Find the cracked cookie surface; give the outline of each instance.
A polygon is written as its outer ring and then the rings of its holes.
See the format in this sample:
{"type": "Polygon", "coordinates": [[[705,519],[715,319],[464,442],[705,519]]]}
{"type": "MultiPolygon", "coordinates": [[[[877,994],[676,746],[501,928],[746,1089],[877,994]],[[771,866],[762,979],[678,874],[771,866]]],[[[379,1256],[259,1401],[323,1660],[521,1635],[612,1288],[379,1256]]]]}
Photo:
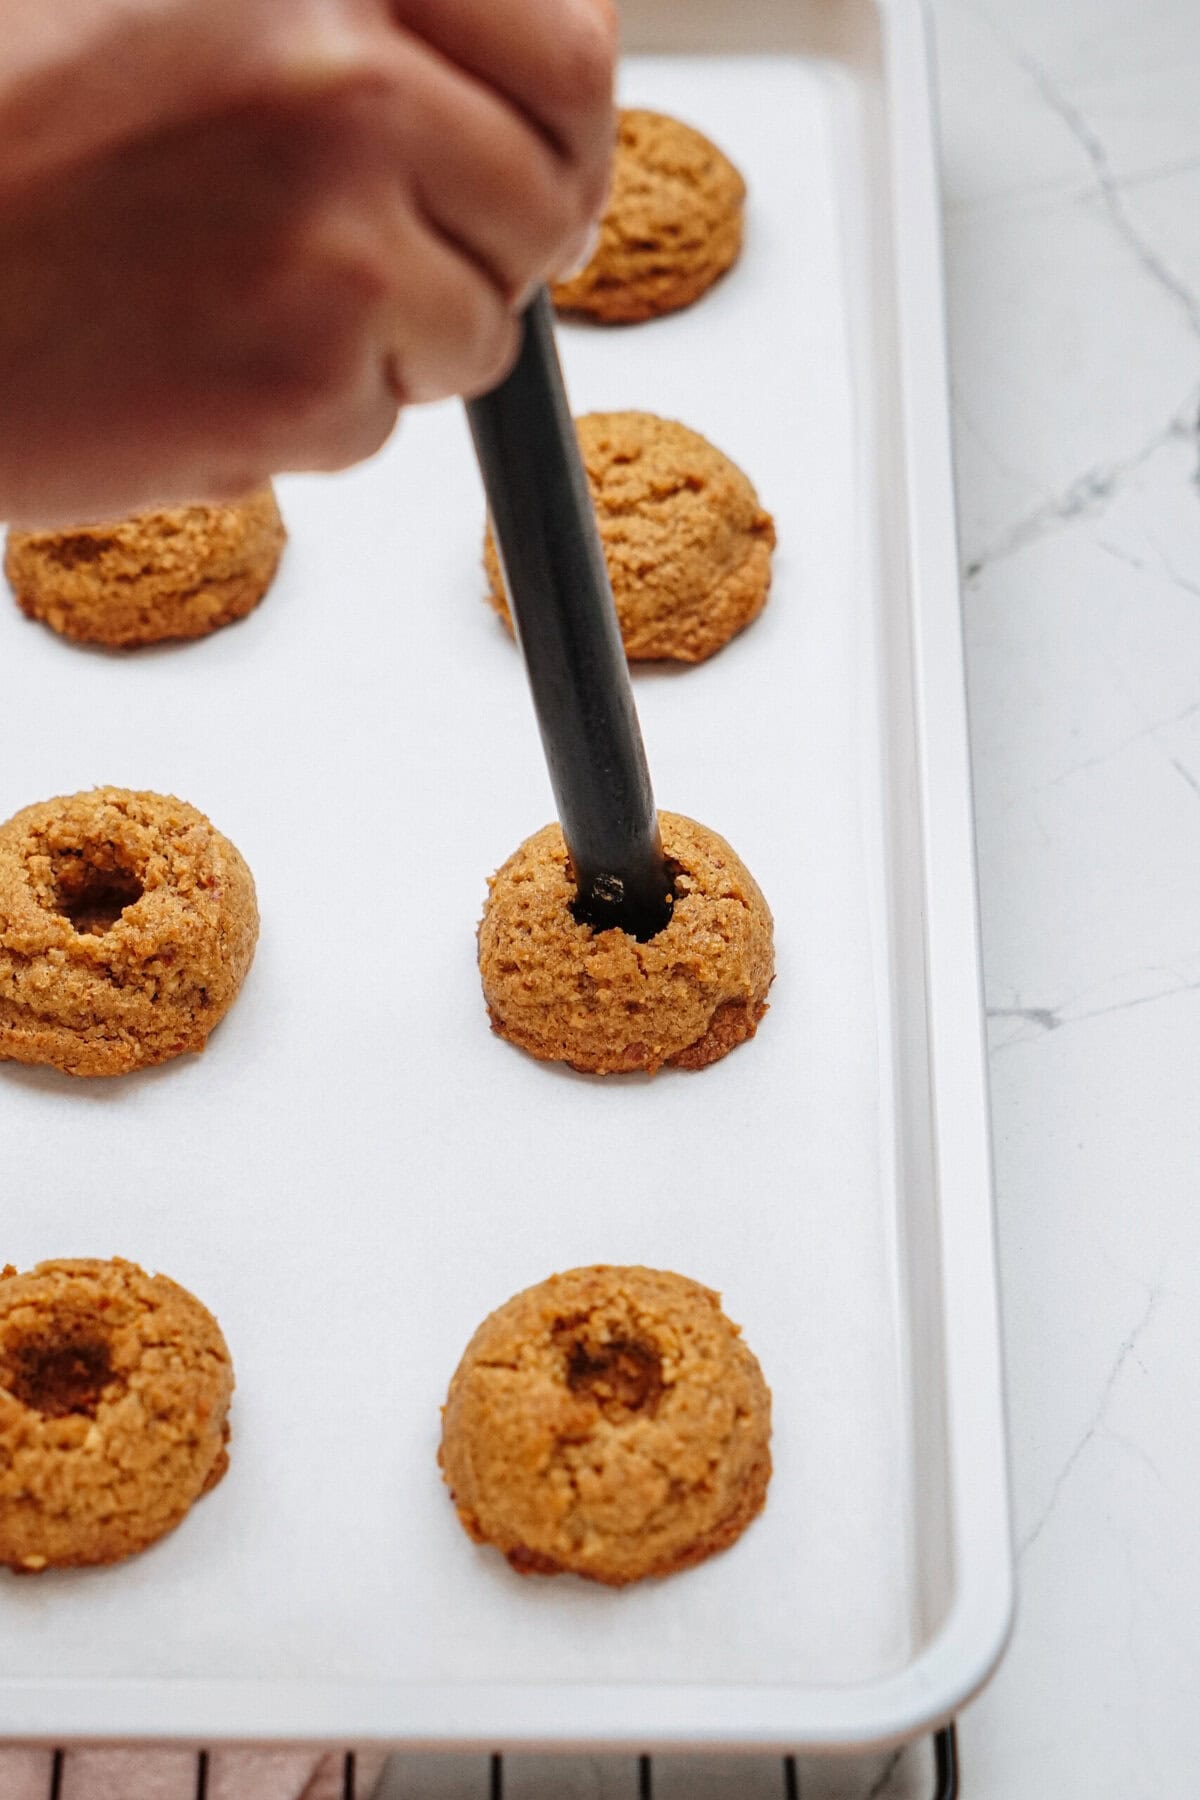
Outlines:
{"type": "Polygon", "coordinates": [[[664,849],[674,876],[675,902],[668,926],[644,944],[618,928],[597,932],[573,917],[574,885],[561,829],[555,822],[525,841],[493,877],[478,935],[480,976],[493,1030],[539,1059],[565,1062],[582,1073],[656,1072],[664,1063],[695,1070],[719,1059],[757,1031],[773,974],[773,923],[767,903],[748,870],[720,835],[678,814],[659,814],[664,849]]]}
{"type": "Polygon", "coordinates": [[[147,511],[125,519],[51,531],[9,530],[4,569],[22,611],[67,638],[117,649],[204,636],[253,611],[268,590],[277,569],[286,535],[273,491],[267,487],[236,503],[147,511]]]}
{"type": "Polygon", "coordinates": [[[197,1498],[217,1484],[227,1467],[227,1415],[234,1382],[229,1352],[216,1320],[192,1294],[163,1275],[151,1275],[123,1259],[48,1261],[21,1275],[10,1267],[0,1271],[0,1564],[29,1574],[47,1568],[111,1563],[142,1549],[178,1525],[197,1498]]]}
{"type": "Polygon", "coordinates": [[[28,807],[0,826],[0,1060],[51,1065],[76,1076],[116,1075],[203,1048],[208,1036],[234,1001],[253,956],[259,927],[253,878],[238,850],[197,809],[173,797],[114,788],[100,788],[28,807]]]}
{"type": "Polygon", "coordinates": [[[474,1541],[496,1545],[520,1574],[570,1572],[614,1586],[686,1568],[731,1545],[762,1508],[770,1476],[770,1394],[757,1361],[709,1288],[672,1272],[600,1265],[561,1273],[514,1296],[479,1326],[453,1375],[444,1412],[440,1463],[460,1520],[474,1541]]]}
{"type": "Polygon", "coordinates": [[[580,273],[551,287],[553,300],[559,311],[583,313],[603,323],[638,323],[689,306],[735,263],[742,248],[745,183],[735,166],[709,139],[688,124],[655,111],[627,108],[619,111],[611,185],[594,254],[580,273]]]}
{"type": "MultiPolygon", "coordinates": [[[[700,435],[680,423],[640,411],[585,414],[575,422],[627,657],[631,660],[671,660],[694,664],[712,656],[761,612],[769,591],[776,530],[749,480],[732,461],[700,435]]],[[[511,631],[512,624],[499,560],[490,529],[485,538],[484,563],[489,585],[488,601],[511,631]]]]}

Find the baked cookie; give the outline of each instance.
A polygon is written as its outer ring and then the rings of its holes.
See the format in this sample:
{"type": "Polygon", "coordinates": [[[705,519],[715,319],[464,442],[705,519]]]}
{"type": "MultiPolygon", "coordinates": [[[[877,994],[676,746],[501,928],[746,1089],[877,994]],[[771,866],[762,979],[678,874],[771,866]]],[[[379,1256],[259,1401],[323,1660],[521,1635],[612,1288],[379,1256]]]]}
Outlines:
{"type": "Polygon", "coordinates": [[[27,1274],[0,1270],[0,1565],[31,1573],[53,1567],[111,1563],[144,1548],[179,1524],[196,1499],[215,1485],[227,1469],[227,1414],[234,1383],[228,1349],[215,1319],[193,1295],[162,1275],[149,1275],[128,1261],[80,1259],[44,1262],[27,1274]]]}
{"type": "MultiPolygon", "coordinates": [[[[671,660],[694,664],[710,657],[757,616],[765,604],[771,578],[771,553],[776,542],[773,519],[760,505],[753,486],[737,466],[699,434],[678,423],[643,411],[583,415],[576,426],[626,652],[630,660],[671,660]]],[[[485,537],[484,562],[489,584],[488,601],[511,631],[512,623],[499,560],[490,528],[485,537]]]]}
{"type": "Polygon", "coordinates": [[[0,1060],[50,1065],[74,1075],[115,1075],[203,1048],[207,1037],[235,999],[253,955],[259,927],[253,877],[237,850],[197,809],[175,798],[117,788],[99,788],[27,807],[0,827],[0,1060]]]}
{"type": "Polygon", "coordinates": [[[676,887],[672,920],[644,944],[618,928],[595,932],[572,915],[576,894],[561,828],[555,822],[525,841],[493,877],[478,935],[480,976],[493,1030],[539,1059],[565,1062],[580,1071],[601,1074],[658,1070],[664,1063],[695,1070],[713,1062],[756,1033],[773,975],[773,925],[770,910],[751,875],[722,837],[689,819],[667,812],[659,814],[662,839],[676,887]]]}
{"type": "Polygon", "coordinates": [[[581,313],[604,323],[641,322],[687,306],[709,289],[737,260],[742,245],[745,180],[725,155],[699,131],[669,116],[639,108],[619,111],[610,194],[600,225],[598,247],[581,273],[552,285],[552,297],[559,311],[581,313]]]}
{"type": "Polygon", "coordinates": [[[757,1360],[720,1308],[720,1295],[678,1274],[639,1267],[594,1266],[556,1275],[510,1299],[479,1326],[452,1379],[444,1412],[439,1461],[463,1526],[474,1541],[496,1545],[520,1574],[572,1572],[613,1587],[686,1568],[731,1545],[763,1507],[770,1474],[770,1395],[757,1360]]]}
{"type": "Polygon", "coordinates": [[[273,493],[269,486],[234,505],[204,505],[145,512],[123,520],[54,531],[8,531],[4,568],[22,611],[67,638],[114,648],[201,637],[249,613],[264,596],[274,576],[287,535],[273,493]]]}

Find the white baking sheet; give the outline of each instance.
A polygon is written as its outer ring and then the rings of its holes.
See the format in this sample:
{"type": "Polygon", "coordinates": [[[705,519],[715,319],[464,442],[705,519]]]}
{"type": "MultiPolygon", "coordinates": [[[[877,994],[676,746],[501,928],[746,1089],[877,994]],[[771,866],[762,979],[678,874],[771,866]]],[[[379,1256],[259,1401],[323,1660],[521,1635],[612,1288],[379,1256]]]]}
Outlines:
{"type": "Polygon", "coordinates": [[[118,657],[72,648],[0,604],[3,710],[0,812],[103,781],[174,792],[200,805],[246,854],[260,888],[262,943],[242,997],[203,1055],[125,1080],[86,1082],[0,1065],[4,1256],[23,1267],[46,1256],[123,1254],[184,1281],[220,1316],[238,1372],[230,1475],[171,1538],[112,1570],[0,1580],[0,1672],[114,1685],[114,1729],[131,1730],[125,1684],[159,1679],[403,1683],[862,1683],[900,1668],[914,1649],[913,1492],[895,1193],[876,592],[846,316],[861,249],[843,229],[845,75],[817,60],[661,58],[627,67],[625,97],[691,118],[728,149],[749,179],[748,247],[740,267],[693,311],[640,329],[561,332],[575,410],[637,406],[683,419],[742,463],[779,524],[775,587],[761,621],[704,668],[637,674],[636,689],[659,802],[726,833],[760,880],[777,917],[778,977],[759,1038],[704,1074],[595,1080],[534,1063],[487,1032],[472,941],[487,875],[552,809],[517,653],[481,600],[481,495],[460,407],[413,413],[379,459],[346,477],[281,483],[291,542],[277,586],[255,616],[201,644],[118,657]],[[675,1267],[722,1290],[775,1390],[775,1474],[765,1515],[732,1551],[683,1576],[615,1594],[571,1580],[524,1581],[462,1535],[435,1468],[439,1404],[460,1350],[483,1313],[548,1272],[595,1259],[675,1267]]]}

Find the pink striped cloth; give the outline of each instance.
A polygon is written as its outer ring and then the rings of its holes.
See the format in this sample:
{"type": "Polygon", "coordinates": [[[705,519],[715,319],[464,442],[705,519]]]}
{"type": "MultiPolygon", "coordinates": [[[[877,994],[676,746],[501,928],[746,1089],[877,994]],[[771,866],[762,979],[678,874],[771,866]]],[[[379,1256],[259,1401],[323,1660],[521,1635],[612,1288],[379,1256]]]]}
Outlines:
{"type": "MultiPolygon", "coordinates": [[[[195,1752],[175,1750],[82,1749],[65,1754],[58,1800],[196,1800],[197,1760],[195,1752]]],[[[343,1800],[344,1755],[287,1750],[231,1750],[210,1751],[206,1800],[343,1800]]],[[[49,1800],[53,1758],[49,1751],[0,1748],[0,1795],[3,1800],[49,1800]]],[[[356,1755],[356,1800],[369,1800],[386,1760],[385,1752],[363,1751],[356,1755]]]]}

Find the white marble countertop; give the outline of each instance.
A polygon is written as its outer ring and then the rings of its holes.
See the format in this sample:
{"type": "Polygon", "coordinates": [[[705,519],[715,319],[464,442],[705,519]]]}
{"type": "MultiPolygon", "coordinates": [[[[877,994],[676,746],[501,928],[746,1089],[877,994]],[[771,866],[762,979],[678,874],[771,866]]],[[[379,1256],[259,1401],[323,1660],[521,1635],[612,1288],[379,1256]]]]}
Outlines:
{"type": "MultiPolygon", "coordinates": [[[[1200,1782],[1200,533],[1200,6],[1179,0],[935,0],[943,128],[947,262],[1020,1594],[1015,1637],[997,1677],[959,1722],[964,1794],[972,1800],[1184,1800],[1200,1782]]],[[[638,1781],[633,1760],[509,1759],[506,1800],[634,1800],[638,1781]]],[[[780,1764],[655,1759],[655,1800],[784,1800],[780,1764]]],[[[933,1782],[923,1753],[801,1771],[803,1800],[927,1800],[933,1782]]],[[[398,1760],[386,1793],[458,1800],[486,1793],[485,1764],[398,1760]]]]}
{"type": "Polygon", "coordinates": [[[1191,0],[937,0],[952,360],[1020,1596],[1013,1644],[991,1687],[959,1723],[967,1793],[976,1798],[1190,1796],[1200,1778],[1200,1204],[1200,513],[1200,11],[1191,0]]]}

